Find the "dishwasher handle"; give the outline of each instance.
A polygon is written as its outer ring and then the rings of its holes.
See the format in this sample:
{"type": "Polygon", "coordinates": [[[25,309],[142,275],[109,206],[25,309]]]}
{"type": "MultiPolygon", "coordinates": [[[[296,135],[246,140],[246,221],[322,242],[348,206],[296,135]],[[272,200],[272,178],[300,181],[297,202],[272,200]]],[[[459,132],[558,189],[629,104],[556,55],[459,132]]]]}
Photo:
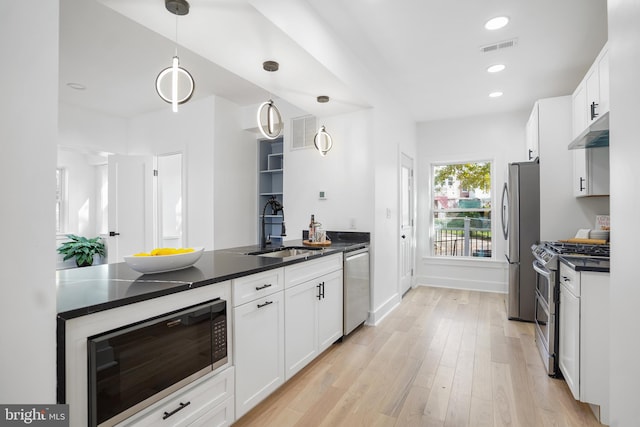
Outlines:
{"type": "Polygon", "coordinates": [[[369,249],[370,248],[367,247],[363,248],[344,253],[344,256],[345,260],[351,259],[364,254],[368,254],[369,253],[369,249]]]}

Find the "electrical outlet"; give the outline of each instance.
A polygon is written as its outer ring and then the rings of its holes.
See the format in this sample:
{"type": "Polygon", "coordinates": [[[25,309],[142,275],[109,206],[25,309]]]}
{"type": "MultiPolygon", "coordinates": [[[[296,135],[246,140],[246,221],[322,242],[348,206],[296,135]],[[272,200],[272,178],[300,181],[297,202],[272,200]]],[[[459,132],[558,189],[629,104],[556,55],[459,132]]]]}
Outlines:
{"type": "Polygon", "coordinates": [[[326,192],[324,191],[319,191],[319,199],[322,200],[326,200],[326,192]]]}

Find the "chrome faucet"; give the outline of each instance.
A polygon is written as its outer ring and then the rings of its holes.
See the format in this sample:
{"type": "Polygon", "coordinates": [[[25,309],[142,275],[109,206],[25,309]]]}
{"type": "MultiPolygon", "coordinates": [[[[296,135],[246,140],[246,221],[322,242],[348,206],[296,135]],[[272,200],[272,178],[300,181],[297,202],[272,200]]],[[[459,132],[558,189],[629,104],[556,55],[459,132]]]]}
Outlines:
{"type": "Polygon", "coordinates": [[[284,219],[284,208],[282,204],[277,200],[275,196],[271,196],[271,197],[265,204],[263,208],[262,214],[261,231],[261,237],[260,248],[263,249],[269,244],[271,244],[270,238],[271,236],[269,234],[269,239],[266,238],[265,231],[265,215],[267,206],[271,206],[272,211],[272,215],[277,215],[278,212],[282,212],[282,217],[281,236],[286,236],[286,231],[284,219]]]}

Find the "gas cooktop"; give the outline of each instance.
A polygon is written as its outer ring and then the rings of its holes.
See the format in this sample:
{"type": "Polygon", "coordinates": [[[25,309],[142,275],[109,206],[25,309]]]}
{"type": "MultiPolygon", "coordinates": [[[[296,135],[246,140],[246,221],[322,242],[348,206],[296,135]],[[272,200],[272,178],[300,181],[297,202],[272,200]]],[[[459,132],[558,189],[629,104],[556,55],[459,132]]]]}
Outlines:
{"type": "Polygon", "coordinates": [[[610,254],[610,246],[607,244],[585,244],[579,243],[557,242],[545,242],[544,245],[552,251],[560,255],[577,256],[600,257],[609,258],[610,254]]]}

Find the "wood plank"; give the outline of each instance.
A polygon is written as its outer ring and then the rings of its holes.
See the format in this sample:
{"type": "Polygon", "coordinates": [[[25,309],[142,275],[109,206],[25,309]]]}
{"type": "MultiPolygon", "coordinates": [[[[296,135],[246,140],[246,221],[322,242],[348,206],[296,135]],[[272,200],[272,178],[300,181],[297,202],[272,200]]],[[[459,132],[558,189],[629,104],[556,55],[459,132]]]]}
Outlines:
{"type": "Polygon", "coordinates": [[[240,427],[341,426],[456,426],[482,427],[489,426],[600,426],[587,405],[574,400],[564,381],[548,377],[535,344],[533,324],[507,320],[504,295],[421,286],[410,291],[397,309],[377,327],[366,326],[359,328],[342,342],[335,344],[235,424],[240,427]]]}

